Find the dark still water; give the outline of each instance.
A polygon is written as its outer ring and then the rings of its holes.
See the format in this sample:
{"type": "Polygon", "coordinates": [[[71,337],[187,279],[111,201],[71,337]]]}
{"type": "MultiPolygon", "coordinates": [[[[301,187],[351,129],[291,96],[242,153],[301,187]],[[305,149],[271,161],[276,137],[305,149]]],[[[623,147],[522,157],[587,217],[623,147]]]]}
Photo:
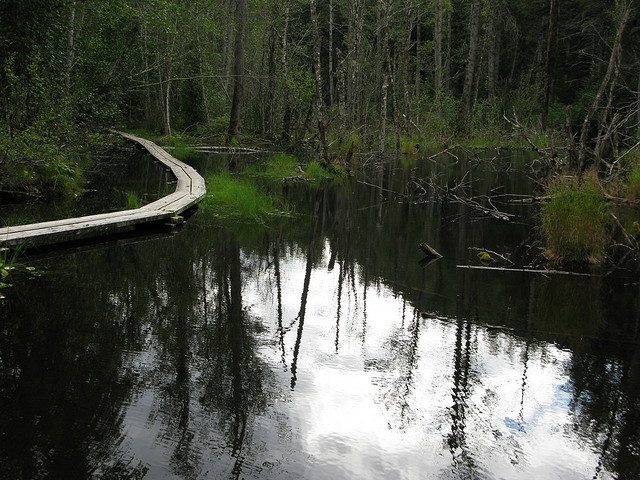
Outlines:
{"type": "MultiPolygon", "coordinates": [[[[324,188],[282,187],[283,192],[302,215],[277,227],[222,227],[200,211],[178,232],[57,254],[30,262],[44,274],[33,279],[17,276],[0,307],[0,478],[219,479],[543,479],[640,478],[640,287],[634,275],[595,277],[552,276],[459,269],[456,265],[478,264],[476,247],[511,253],[534,241],[534,206],[499,206],[517,216],[508,222],[483,215],[463,204],[431,202],[413,206],[390,190],[408,192],[416,178],[437,178],[454,186],[464,174],[478,194],[506,184],[505,192],[530,193],[533,189],[522,159],[504,159],[501,166],[462,162],[448,169],[435,167],[430,161],[406,161],[369,169],[359,179],[324,188]],[[420,265],[419,242],[433,245],[445,258],[428,265],[420,265]]],[[[213,157],[197,166],[204,172],[247,161],[213,157]]]]}
{"type": "Polygon", "coordinates": [[[126,145],[111,148],[85,172],[85,192],[75,197],[65,197],[55,198],[49,204],[37,199],[30,203],[12,203],[0,201],[0,227],[20,225],[102,213],[106,213],[135,208],[157,200],[175,189],[174,185],[167,184],[172,177],[166,168],[136,147],[126,145]]]}

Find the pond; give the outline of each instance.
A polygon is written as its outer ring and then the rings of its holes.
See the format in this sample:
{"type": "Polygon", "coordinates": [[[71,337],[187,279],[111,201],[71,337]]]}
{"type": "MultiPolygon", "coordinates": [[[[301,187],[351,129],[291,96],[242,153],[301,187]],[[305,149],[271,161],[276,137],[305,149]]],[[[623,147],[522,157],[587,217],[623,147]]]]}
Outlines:
{"type": "MultiPolygon", "coordinates": [[[[478,265],[477,248],[516,253],[534,239],[536,207],[520,203],[499,205],[513,217],[509,222],[483,214],[463,203],[428,201],[415,205],[400,194],[423,178],[438,179],[453,189],[463,178],[478,195],[504,185],[504,193],[531,194],[534,190],[526,155],[504,151],[493,162],[461,157],[444,165],[427,160],[402,159],[371,165],[355,178],[323,186],[300,184],[274,187],[302,214],[271,227],[231,225],[211,219],[202,208],[178,231],[124,239],[29,260],[42,274],[34,278],[17,276],[0,307],[0,478],[138,478],[357,479],[484,478],[535,479],[638,478],[640,467],[640,285],[636,275],[571,276],[463,269],[458,266],[478,265]],[[425,241],[444,257],[425,265],[417,245],[425,241]]],[[[202,174],[240,168],[253,158],[211,155],[196,162],[202,174]]]]}

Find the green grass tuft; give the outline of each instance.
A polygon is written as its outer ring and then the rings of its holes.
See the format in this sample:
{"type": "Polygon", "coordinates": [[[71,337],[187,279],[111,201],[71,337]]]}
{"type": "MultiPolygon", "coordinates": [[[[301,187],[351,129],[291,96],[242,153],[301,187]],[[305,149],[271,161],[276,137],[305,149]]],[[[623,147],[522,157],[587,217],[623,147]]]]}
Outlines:
{"type": "Polygon", "coordinates": [[[273,197],[260,191],[256,186],[248,181],[235,178],[228,174],[211,175],[206,181],[208,194],[202,203],[204,210],[216,217],[241,221],[264,223],[269,217],[290,215],[291,211],[287,205],[279,205],[278,201],[273,197]]]}
{"type": "Polygon", "coordinates": [[[542,231],[546,244],[548,257],[564,263],[597,263],[603,260],[606,243],[606,227],[609,216],[608,205],[595,174],[586,174],[581,182],[575,179],[555,178],[548,187],[548,194],[551,198],[542,206],[542,231]]]}
{"type": "Polygon", "coordinates": [[[194,161],[198,159],[200,154],[194,147],[188,146],[178,146],[168,150],[170,154],[179,160],[188,163],[194,161]]]}
{"type": "Polygon", "coordinates": [[[139,196],[136,192],[128,192],[126,193],[127,201],[127,208],[130,209],[137,209],[141,207],[142,207],[142,202],[139,196]]]}
{"type": "MultiPolygon", "coordinates": [[[[320,182],[325,182],[330,181],[335,179],[339,177],[339,172],[330,171],[330,170],[324,167],[317,161],[313,161],[306,167],[305,172],[305,178],[311,181],[320,182]]],[[[337,166],[334,168],[338,168],[337,166]]]]}
{"type": "Polygon", "coordinates": [[[294,156],[282,153],[277,153],[269,158],[266,163],[264,175],[270,179],[281,180],[299,175],[300,175],[299,167],[300,163],[298,159],[294,156]]]}

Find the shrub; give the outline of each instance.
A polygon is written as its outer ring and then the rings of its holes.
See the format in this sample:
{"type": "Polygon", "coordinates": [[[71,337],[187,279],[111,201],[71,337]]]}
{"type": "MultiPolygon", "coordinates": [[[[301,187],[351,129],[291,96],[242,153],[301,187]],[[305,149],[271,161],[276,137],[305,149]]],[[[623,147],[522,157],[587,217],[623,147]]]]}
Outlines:
{"type": "Polygon", "coordinates": [[[591,173],[585,175],[582,181],[575,179],[557,178],[551,181],[548,187],[548,194],[551,198],[542,206],[542,231],[546,244],[548,257],[562,262],[573,263],[596,263],[602,261],[606,244],[606,226],[608,219],[608,207],[597,178],[596,174],[591,173]]]}

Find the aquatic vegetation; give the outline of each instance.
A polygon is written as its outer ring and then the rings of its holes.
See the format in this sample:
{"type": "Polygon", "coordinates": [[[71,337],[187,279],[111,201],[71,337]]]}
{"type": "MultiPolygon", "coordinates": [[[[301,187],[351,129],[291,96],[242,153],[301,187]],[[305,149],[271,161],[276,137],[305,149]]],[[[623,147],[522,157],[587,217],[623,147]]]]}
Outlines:
{"type": "Polygon", "coordinates": [[[266,162],[264,174],[268,178],[276,180],[282,180],[299,175],[301,174],[299,160],[294,156],[282,153],[278,153],[271,156],[266,162]]]}
{"type": "Polygon", "coordinates": [[[594,173],[588,173],[582,180],[558,177],[550,182],[547,192],[550,198],[542,207],[541,218],[541,229],[546,245],[548,258],[568,263],[597,263],[603,260],[607,239],[606,227],[609,216],[608,205],[599,184],[597,177],[594,173]]]}
{"type": "Polygon", "coordinates": [[[207,195],[202,203],[203,209],[208,213],[219,218],[226,218],[241,221],[247,221],[263,223],[270,217],[291,215],[291,209],[287,205],[268,194],[264,193],[248,180],[236,178],[228,174],[220,174],[207,177],[207,195]]]}
{"type": "Polygon", "coordinates": [[[336,166],[330,170],[321,165],[318,161],[314,161],[306,166],[304,175],[306,179],[319,182],[329,181],[337,178],[339,173],[339,168],[340,167],[336,166]]]}
{"type": "Polygon", "coordinates": [[[179,160],[188,163],[197,159],[200,154],[194,147],[190,146],[177,146],[168,150],[170,154],[179,160]]]}
{"type": "Polygon", "coordinates": [[[9,282],[11,276],[18,268],[28,272],[35,274],[35,268],[23,266],[18,264],[17,259],[24,249],[23,245],[18,247],[13,249],[5,248],[0,249],[0,299],[5,298],[2,294],[2,290],[14,286],[9,282]]]}
{"type": "Polygon", "coordinates": [[[141,207],[142,205],[142,201],[139,195],[135,192],[128,192],[126,193],[127,201],[127,208],[130,209],[137,209],[141,207]]]}

